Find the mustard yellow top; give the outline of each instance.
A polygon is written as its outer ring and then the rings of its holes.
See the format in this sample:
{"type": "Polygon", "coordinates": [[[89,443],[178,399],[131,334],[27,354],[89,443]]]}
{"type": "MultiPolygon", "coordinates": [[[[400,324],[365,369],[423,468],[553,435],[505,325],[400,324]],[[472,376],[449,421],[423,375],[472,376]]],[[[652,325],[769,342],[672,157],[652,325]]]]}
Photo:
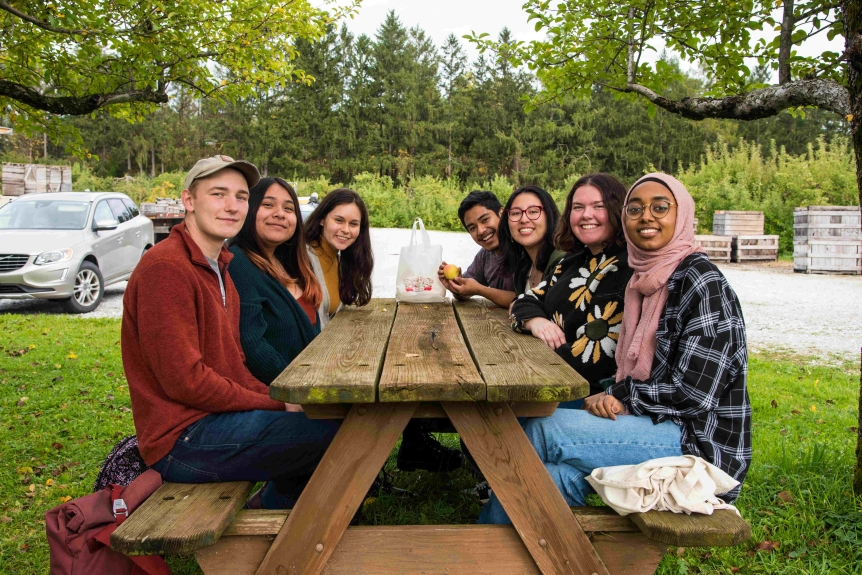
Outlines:
{"type": "Polygon", "coordinates": [[[339,276],[338,256],[337,252],[322,236],[319,240],[319,245],[312,245],[312,248],[317,256],[324,274],[327,291],[329,295],[330,308],[328,312],[330,315],[336,311],[340,305],[339,276]]]}

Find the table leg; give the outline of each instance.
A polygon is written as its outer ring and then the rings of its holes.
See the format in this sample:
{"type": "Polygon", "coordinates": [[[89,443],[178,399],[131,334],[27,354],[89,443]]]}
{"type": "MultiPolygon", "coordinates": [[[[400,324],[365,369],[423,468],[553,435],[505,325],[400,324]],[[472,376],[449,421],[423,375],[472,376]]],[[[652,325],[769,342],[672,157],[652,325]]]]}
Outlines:
{"type": "Polygon", "coordinates": [[[271,547],[257,570],[257,575],[316,575],[321,572],[395,444],[419,403],[397,403],[354,404],[271,547]]]}
{"type": "Polygon", "coordinates": [[[442,402],[442,405],[503,506],[532,557],[543,574],[607,575],[607,570],[521,428],[510,407],[505,403],[442,402]]]}

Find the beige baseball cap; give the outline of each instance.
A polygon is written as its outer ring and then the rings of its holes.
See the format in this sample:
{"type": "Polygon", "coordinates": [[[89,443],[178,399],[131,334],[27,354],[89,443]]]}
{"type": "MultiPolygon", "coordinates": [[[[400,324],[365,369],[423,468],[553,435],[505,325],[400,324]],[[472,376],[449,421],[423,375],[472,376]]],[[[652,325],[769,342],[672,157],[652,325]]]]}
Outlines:
{"type": "Polygon", "coordinates": [[[199,160],[187,174],[184,183],[184,189],[189,189],[191,185],[195,180],[209,176],[225,168],[232,168],[237,170],[243,174],[250,189],[260,181],[260,175],[258,169],[252,163],[240,160],[235,160],[227,155],[215,155],[215,156],[199,160]]]}

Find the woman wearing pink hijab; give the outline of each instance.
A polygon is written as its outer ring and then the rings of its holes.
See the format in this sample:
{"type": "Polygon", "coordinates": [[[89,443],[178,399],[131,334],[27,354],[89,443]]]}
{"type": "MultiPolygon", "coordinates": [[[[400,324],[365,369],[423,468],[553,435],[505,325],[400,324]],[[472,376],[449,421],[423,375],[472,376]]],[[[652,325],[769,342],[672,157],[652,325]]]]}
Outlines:
{"type": "MultiPolygon", "coordinates": [[[[525,424],[525,431],[569,504],[584,505],[588,494],[594,492],[585,479],[597,467],[639,464],[652,459],[683,455],[700,456],[742,483],[751,463],[751,410],[746,388],[747,354],[744,322],[738,299],[721,272],[693,241],[694,201],[681,182],[666,174],[654,173],[640,178],[629,190],[623,210],[624,230],[628,245],[628,262],[635,272],[626,289],[623,323],[615,353],[618,367],[614,383],[604,392],[586,398],[584,410],[557,410],[553,417],[532,419],[525,424]]],[[[510,523],[498,500],[493,496],[480,515],[480,523],[510,523]]],[[[742,484],[719,497],[733,503],[742,484]]]]}

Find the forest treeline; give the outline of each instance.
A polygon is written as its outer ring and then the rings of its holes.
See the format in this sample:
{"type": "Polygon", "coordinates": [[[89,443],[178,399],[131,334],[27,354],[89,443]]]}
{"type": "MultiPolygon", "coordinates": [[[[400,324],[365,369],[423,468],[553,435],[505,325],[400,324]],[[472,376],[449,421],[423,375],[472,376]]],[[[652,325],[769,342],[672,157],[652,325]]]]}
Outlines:
{"type": "MultiPolygon", "coordinates": [[[[794,116],[788,113],[755,122],[706,121],[692,122],[660,110],[649,110],[641,103],[596,90],[588,100],[572,98],[541,104],[527,115],[524,98],[535,94],[539,86],[532,73],[512,68],[505,60],[482,55],[470,63],[459,40],[452,35],[438,48],[420,27],[406,28],[392,11],[372,37],[352,35],[346,26],[331,29],[318,43],[300,43],[298,66],[316,79],[312,84],[292,83],[231,104],[197,100],[181,85],[173,92],[171,102],[136,124],[104,114],[67,120],[79,128],[92,157],[77,160],[95,177],[148,176],[185,171],[200,157],[221,153],[255,162],[263,172],[293,180],[318,180],[350,185],[363,174],[406,185],[425,177],[439,178],[460,189],[487,187],[499,176],[513,185],[532,183],[555,189],[585,172],[609,171],[628,181],[651,169],[676,173],[696,167],[710,147],[719,143],[734,149],[744,140],[802,156],[819,137],[828,142],[848,131],[845,122],[836,115],[816,110],[794,116]]],[[[14,161],[66,161],[62,145],[18,135],[0,142],[2,158],[14,161]]],[[[702,81],[687,77],[669,89],[678,95],[695,92],[702,81]]],[[[498,36],[505,43],[513,38],[506,28],[498,36]]],[[[242,81],[226,76],[225,82],[242,81]]]]}

